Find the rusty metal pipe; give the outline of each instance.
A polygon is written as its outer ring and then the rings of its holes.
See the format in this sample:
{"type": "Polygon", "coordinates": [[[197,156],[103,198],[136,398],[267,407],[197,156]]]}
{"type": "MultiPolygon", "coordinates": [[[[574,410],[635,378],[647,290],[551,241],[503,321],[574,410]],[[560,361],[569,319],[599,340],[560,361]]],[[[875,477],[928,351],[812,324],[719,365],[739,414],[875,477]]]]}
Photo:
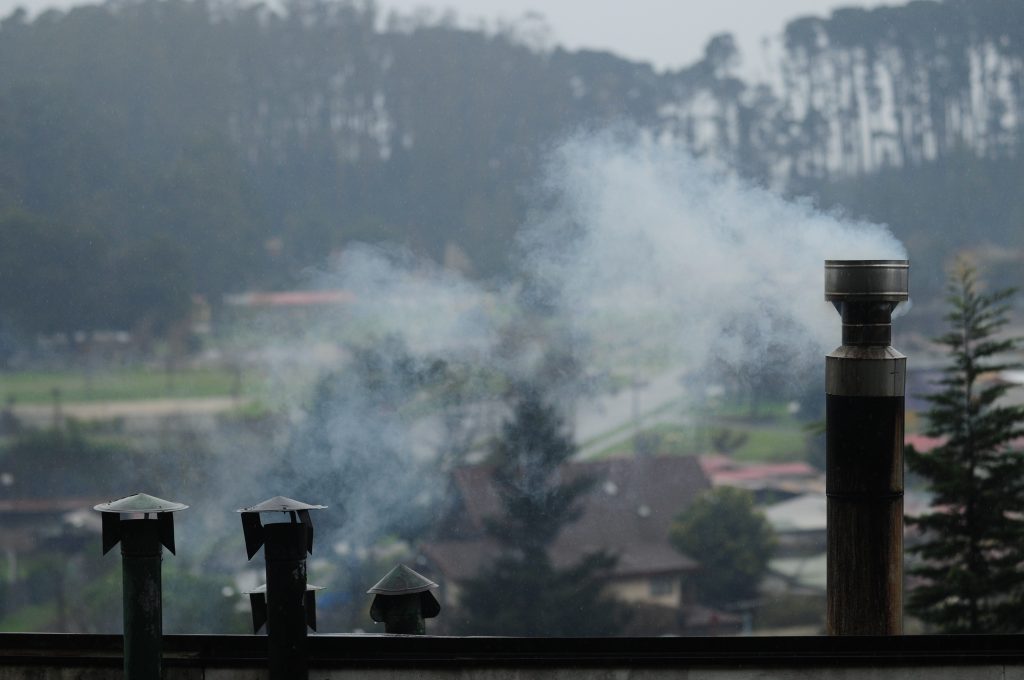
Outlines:
{"type": "Polygon", "coordinates": [[[893,635],[902,633],[903,517],[903,454],[906,358],[891,347],[891,315],[898,303],[908,298],[909,262],[902,260],[829,261],[825,263],[825,298],[835,305],[843,320],[843,344],[826,357],[826,482],[827,504],[827,632],[832,635],[893,635]]]}

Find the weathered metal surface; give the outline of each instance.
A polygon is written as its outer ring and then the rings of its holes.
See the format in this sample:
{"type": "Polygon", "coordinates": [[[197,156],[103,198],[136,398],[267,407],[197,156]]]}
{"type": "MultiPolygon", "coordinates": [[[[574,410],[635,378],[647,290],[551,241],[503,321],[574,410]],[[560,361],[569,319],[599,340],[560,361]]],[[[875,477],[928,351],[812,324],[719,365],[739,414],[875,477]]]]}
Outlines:
{"type": "Polygon", "coordinates": [[[372,603],[370,611],[371,618],[376,622],[385,624],[385,632],[389,634],[422,635],[426,633],[425,619],[436,617],[440,610],[440,604],[430,590],[438,587],[438,585],[405,565],[399,564],[367,592],[376,595],[372,603]]]}
{"type": "Polygon", "coordinates": [[[893,635],[902,633],[902,561],[904,396],[906,379],[906,358],[890,346],[892,312],[898,302],[907,299],[909,270],[906,261],[826,261],[826,298],[834,303],[843,320],[843,345],[826,357],[827,601],[827,631],[834,635],[893,635]]]}
{"type": "Polygon", "coordinates": [[[827,494],[828,498],[827,617],[829,633],[850,635],[897,634],[902,633],[903,479],[903,419],[904,401],[902,397],[868,398],[827,395],[826,400],[827,494]]]}
{"type": "Polygon", "coordinates": [[[389,634],[410,635],[426,635],[425,619],[436,617],[440,611],[440,604],[430,591],[400,595],[377,595],[374,599],[370,611],[371,618],[376,622],[385,624],[385,632],[389,634]]]}
{"type": "Polygon", "coordinates": [[[113,501],[96,505],[94,509],[102,513],[103,547],[104,555],[120,542],[122,559],[123,612],[124,632],[124,675],[127,680],[160,680],[162,655],[162,594],[161,573],[162,545],[175,553],[175,545],[172,513],[185,509],[187,505],[140,493],[113,501]],[[122,518],[126,515],[143,515],[136,519],[122,518]]]}
{"type": "Polygon", "coordinates": [[[236,512],[243,513],[284,512],[295,512],[304,510],[319,509],[324,509],[328,506],[311,504],[306,503],[282,496],[276,496],[255,505],[245,508],[239,508],[236,512]]]}
{"type": "Polygon", "coordinates": [[[144,493],[140,493],[110,502],[96,505],[93,509],[102,513],[102,534],[103,554],[105,554],[122,540],[121,514],[141,514],[145,517],[155,513],[160,541],[173,555],[175,551],[174,527],[171,513],[186,509],[188,505],[158,498],[144,493]]]}
{"type": "Polygon", "coordinates": [[[906,357],[890,347],[852,346],[843,345],[826,356],[826,394],[839,396],[888,397],[904,395],[906,382],[906,357]]]}
{"type": "Polygon", "coordinates": [[[430,580],[403,564],[399,564],[366,592],[370,594],[399,595],[417,593],[438,588],[438,584],[430,580]]]}
{"type": "MultiPolygon", "coordinates": [[[[247,592],[250,598],[254,633],[258,633],[267,622],[267,604],[266,600],[267,584],[262,584],[247,592]]],[[[317,630],[315,599],[315,593],[325,588],[307,583],[304,602],[306,614],[306,622],[309,628],[317,630]]]]}
{"type": "Polygon", "coordinates": [[[248,558],[252,558],[262,545],[266,564],[266,586],[250,593],[254,628],[257,632],[265,622],[267,628],[270,675],[272,680],[295,679],[301,680],[308,677],[307,625],[316,630],[315,587],[308,587],[306,579],[306,553],[312,553],[314,529],[309,510],[326,508],[281,496],[276,496],[255,505],[240,509],[248,558]],[[259,515],[266,512],[280,512],[289,514],[290,522],[263,524],[259,515]]]}
{"type": "Polygon", "coordinates": [[[113,501],[96,505],[94,509],[100,512],[109,513],[164,513],[181,511],[190,506],[180,503],[166,500],[143,493],[139,493],[113,501]]]}
{"type": "Polygon", "coordinates": [[[121,521],[121,538],[124,632],[124,672],[126,680],[161,680],[162,611],[161,572],[162,553],[159,522],[154,519],[135,519],[121,521]]]}
{"type": "Polygon", "coordinates": [[[834,302],[852,299],[899,302],[909,299],[909,262],[905,260],[825,260],[825,299],[834,302]]]}
{"type": "Polygon", "coordinates": [[[309,510],[316,509],[326,509],[326,505],[314,505],[281,496],[275,496],[251,507],[238,509],[241,517],[248,558],[252,559],[264,542],[264,528],[259,514],[267,512],[277,512],[288,513],[293,522],[301,522],[306,528],[306,549],[311,555],[313,550],[314,529],[309,510]]]}
{"type": "Polygon", "coordinates": [[[307,579],[306,575],[307,525],[296,522],[269,524],[263,527],[265,534],[266,584],[268,648],[270,674],[271,680],[300,679],[308,677],[307,620],[306,606],[307,579]]]}

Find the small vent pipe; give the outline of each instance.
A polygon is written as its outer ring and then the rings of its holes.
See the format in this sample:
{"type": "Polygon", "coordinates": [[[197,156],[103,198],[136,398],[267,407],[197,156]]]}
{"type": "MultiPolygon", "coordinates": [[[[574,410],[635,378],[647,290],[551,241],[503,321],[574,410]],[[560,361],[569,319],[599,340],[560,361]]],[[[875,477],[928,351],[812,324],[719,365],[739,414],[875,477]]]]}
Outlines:
{"type": "Polygon", "coordinates": [[[385,633],[390,634],[422,635],[426,633],[425,619],[436,617],[440,611],[440,604],[430,590],[438,588],[438,585],[405,565],[399,564],[366,592],[375,595],[370,611],[371,618],[376,622],[385,624],[385,633]]]}
{"type": "Polygon", "coordinates": [[[307,626],[316,629],[315,604],[315,591],[320,589],[307,583],[306,555],[313,551],[313,526],[309,511],[327,507],[301,502],[279,495],[253,506],[240,509],[247,554],[250,561],[263,546],[266,566],[266,585],[250,593],[255,633],[266,624],[268,637],[269,676],[271,680],[305,680],[308,676],[307,626]],[[288,519],[283,522],[263,523],[260,515],[265,513],[280,514],[288,519]]]}
{"type": "Polygon", "coordinates": [[[161,567],[163,546],[174,554],[175,548],[172,513],[185,509],[187,505],[140,493],[107,503],[98,504],[93,508],[102,514],[102,538],[104,555],[120,542],[122,558],[124,655],[124,676],[126,680],[160,680],[162,669],[162,590],[161,567]]]}

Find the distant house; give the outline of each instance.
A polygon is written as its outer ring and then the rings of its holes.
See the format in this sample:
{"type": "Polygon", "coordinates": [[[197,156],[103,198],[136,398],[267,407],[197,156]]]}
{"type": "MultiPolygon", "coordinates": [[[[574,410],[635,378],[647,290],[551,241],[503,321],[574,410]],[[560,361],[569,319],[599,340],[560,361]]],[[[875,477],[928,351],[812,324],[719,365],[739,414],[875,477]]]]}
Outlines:
{"type": "Polygon", "coordinates": [[[700,466],[714,487],[725,486],[745,489],[754,494],[755,500],[758,504],[766,504],[810,493],[824,493],[824,474],[805,462],[754,463],[741,463],[728,456],[716,454],[700,456],[700,466]]]}
{"type": "Polygon", "coordinates": [[[919,453],[927,453],[940,446],[946,442],[947,438],[943,437],[932,437],[921,434],[907,434],[905,437],[905,444],[914,448],[919,453]]]}
{"type": "Polygon", "coordinates": [[[810,493],[788,499],[764,508],[765,516],[778,538],[777,556],[781,557],[797,554],[803,555],[824,552],[826,547],[827,500],[825,493],[810,493]]]}
{"type": "MultiPolygon", "coordinates": [[[[581,517],[561,531],[551,550],[551,559],[557,567],[573,564],[586,554],[603,550],[618,556],[618,563],[608,578],[607,593],[636,607],[634,634],[736,632],[740,618],[697,606],[687,587],[688,576],[700,566],[695,560],[674,550],[667,540],[672,519],[711,485],[693,457],[670,456],[666,457],[645,456],[566,464],[561,473],[566,480],[585,475],[596,481],[581,501],[581,517]]],[[[457,499],[443,526],[442,538],[421,546],[431,574],[440,584],[443,604],[453,609],[459,605],[460,584],[473,577],[498,554],[498,545],[485,534],[485,520],[501,514],[501,502],[493,480],[493,466],[473,466],[457,469],[453,475],[457,499]]]]}
{"type": "Polygon", "coordinates": [[[352,305],[357,299],[355,294],[346,290],[298,290],[294,291],[263,292],[255,291],[225,295],[223,299],[227,321],[249,321],[259,319],[295,323],[306,322],[326,309],[337,309],[352,305]]]}

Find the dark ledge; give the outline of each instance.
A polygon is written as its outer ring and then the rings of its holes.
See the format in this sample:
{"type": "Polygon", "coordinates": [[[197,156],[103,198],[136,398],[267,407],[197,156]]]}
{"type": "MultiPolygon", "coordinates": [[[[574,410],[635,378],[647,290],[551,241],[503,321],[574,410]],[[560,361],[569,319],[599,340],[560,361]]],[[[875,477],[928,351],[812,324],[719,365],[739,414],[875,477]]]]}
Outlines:
{"type": "MultiPolygon", "coordinates": [[[[551,666],[577,667],[590,665],[631,667],[744,666],[754,667],[867,665],[875,666],[1024,663],[1024,635],[977,636],[801,637],[575,638],[422,637],[371,635],[312,635],[309,643],[311,667],[340,667],[551,666]]],[[[18,665],[121,666],[122,637],[118,635],[93,635],[0,633],[0,665],[18,665]]],[[[228,635],[167,635],[164,644],[165,666],[265,666],[266,636],[228,635]]]]}

